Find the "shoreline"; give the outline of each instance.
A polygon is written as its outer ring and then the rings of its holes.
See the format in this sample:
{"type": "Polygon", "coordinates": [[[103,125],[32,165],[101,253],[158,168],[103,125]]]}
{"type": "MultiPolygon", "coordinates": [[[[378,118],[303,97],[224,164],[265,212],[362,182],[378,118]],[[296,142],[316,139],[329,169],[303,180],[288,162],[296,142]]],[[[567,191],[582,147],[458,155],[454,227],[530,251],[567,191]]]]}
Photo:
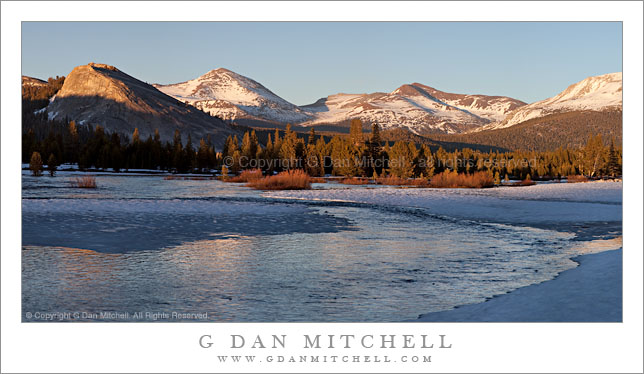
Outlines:
{"type": "Polygon", "coordinates": [[[470,322],[622,322],[622,264],[623,247],[618,249],[609,249],[601,252],[578,255],[570,259],[580,264],[577,267],[560,272],[554,279],[516,289],[505,294],[496,295],[484,302],[460,306],[450,310],[421,314],[414,322],[451,322],[455,323],[470,322]]]}

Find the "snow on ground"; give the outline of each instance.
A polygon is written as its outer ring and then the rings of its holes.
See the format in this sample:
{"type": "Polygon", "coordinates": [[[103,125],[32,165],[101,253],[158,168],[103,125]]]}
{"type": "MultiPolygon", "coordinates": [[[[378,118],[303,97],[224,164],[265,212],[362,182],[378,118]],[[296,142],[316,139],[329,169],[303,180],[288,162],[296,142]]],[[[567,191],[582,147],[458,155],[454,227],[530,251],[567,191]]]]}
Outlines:
{"type": "Polygon", "coordinates": [[[452,310],[421,315],[418,321],[423,322],[622,322],[622,248],[593,254],[579,256],[574,259],[581,264],[576,268],[564,271],[554,280],[528,286],[494,298],[482,303],[466,305],[452,310]]]}
{"type": "Polygon", "coordinates": [[[342,201],[381,205],[402,206],[427,209],[429,213],[456,218],[525,225],[564,222],[622,222],[622,182],[594,182],[572,184],[562,183],[539,184],[527,187],[502,187],[487,189],[437,189],[388,187],[384,188],[340,189],[333,189],[298,191],[278,191],[264,194],[276,198],[336,201],[342,201]]]}

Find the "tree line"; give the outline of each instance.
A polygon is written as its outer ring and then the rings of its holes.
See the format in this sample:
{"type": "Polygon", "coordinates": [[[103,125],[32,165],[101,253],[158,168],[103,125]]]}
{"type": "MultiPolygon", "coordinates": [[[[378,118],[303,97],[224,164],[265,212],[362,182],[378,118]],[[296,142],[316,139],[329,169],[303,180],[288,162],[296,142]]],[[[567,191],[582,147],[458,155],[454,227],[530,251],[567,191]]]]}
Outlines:
{"type": "Polygon", "coordinates": [[[275,129],[273,134],[259,134],[264,140],[261,145],[255,130],[246,131],[240,141],[236,136],[228,137],[221,152],[216,151],[211,136],[194,141],[190,135],[175,131],[172,141],[162,142],[158,131],[142,140],[137,129],[131,134],[110,133],[100,126],[78,125],[73,119],[49,120],[45,111],[40,111],[63,84],[64,77],[50,78],[46,86],[23,86],[23,113],[22,162],[29,163],[36,152],[42,163],[56,165],[62,163],[75,163],[82,169],[112,169],[116,171],[136,169],[155,169],[181,173],[196,172],[206,173],[218,168],[235,174],[245,169],[260,169],[267,174],[293,169],[302,169],[312,176],[332,175],[369,177],[391,175],[402,178],[429,178],[448,169],[461,173],[488,172],[497,179],[556,178],[571,175],[583,175],[591,177],[621,175],[622,153],[621,146],[599,134],[590,137],[584,145],[575,148],[561,146],[547,151],[507,151],[492,147],[471,148],[466,146],[446,150],[437,142],[416,136],[409,137],[389,131],[382,134],[378,125],[373,123],[371,133],[363,133],[363,123],[357,119],[351,121],[349,134],[335,134],[329,137],[319,136],[312,127],[307,137],[299,135],[288,124],[285,130],[275,129]]]}
{"type": "Polygon", "coordinates": [[[245,132],[240,142],[237,136],[228,137],[221,152],[216,151],[210,136],[200,139],[196,144],[188,133],[186,142],[182,141],[183,134],[176,130],[172,141],[162,142],[158,131],[144,139],[140,138],[138,128],[130,136],[107,132],[103,127],[77,126],[76,122],[45,121],[50,128],[45,137],[43,129],[28,128],[23,134],[23,163],[29,163],[34,153],[38,153],[42,160],[56,163],[77,163],[80,169],[111,169],[115,171],[137,169],[153,169],[184,173],[209,173],[215,169],[225,168],[227,172],[235,174],[245,169],[260,169],[267,174],[292,169],[302,169],[312,176],[332,175],[358,177],[374,177],[390,175],[402,178],[428,178],[447,169],[461,173],[488,172],[497,179],[558,178],[570,175],[583,175],[592,177],[621,175],[621,147],[611,140],[607,142],[599,135],[591,136],[583,147],[575,149],[563,148],[545,152],[531,151],[500,152],[475,150],[468,148],[450,151],[441,148],[432,151],[430,146],[402,140],[393,142],[381,140],[379,125],[373,124],[371,133],[363,133],[361,120],[352,120],[349,135],[336,134],[327,141],[325,137],[319,136],[312,127],[307,138],[298,137],[288,124],[285,130],[276,129],[273,134],[269,134],[265,145],[260,144],[255,130],[245,132]]]}

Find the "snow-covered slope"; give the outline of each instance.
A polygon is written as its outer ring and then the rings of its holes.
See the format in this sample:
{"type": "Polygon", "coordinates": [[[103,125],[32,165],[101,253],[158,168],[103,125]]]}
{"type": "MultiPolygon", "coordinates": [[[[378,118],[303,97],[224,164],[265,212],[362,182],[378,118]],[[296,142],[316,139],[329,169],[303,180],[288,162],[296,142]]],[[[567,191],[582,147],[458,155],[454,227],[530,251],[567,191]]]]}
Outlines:
{"type": "Polygon", "coordinates": [[[458,133],[477,128],[503,118],[508,112],[526,104],[513,98],[494,96],[454,94],[440,91],[428,86],[417,83],[403,85],[390,93],[357,94],[337,94],[318,100],[316,103],[301,107],[315,114],[314,119],[301,125],[337,123],[357,118],[368,124],[376,122],[384,128],[404,127],[415,133],[431,132],[458,133]]]}
{"type": "Polygon", "coordinates": [[[47,82],[43,80],[36,78],[22,75],[22,85],[25,86],[35,86],[42,87],[48,84],[47,83],[47,82]]]}
{"type": "Polygon", "coordinates": [[[309,115],[293,104],[281,98],[259,83],[253,80],[223,68],[219,68],[208,72],[200,77],[186,82],[168,85],[153,85],[158,89],[166,94],[179,100],[190,104],[206,112],[226,120],[253,119],[281,123],[293,123],[305,121],[310,119],[309,115]]]}
{"type": "Polygon", "coordinates": [[[352,94],[338,94],[323,98],[312,104],[299,107],[281,98],[256,81],[220,67],[190,81],[168,85],[153,85],[164,93],[223,119],[238,121],[242,119],[280,124],[290,123],[308,126],[319,124],[347,124],[351,119],[359,118],[366,124],[377,122],[384,128],[404,127],[415,133],[431,132],[452,133],[464,132],[503,119],[508,112],[526,104],[520,101],[505,97],[446,93],[418,83],[404,85],[390,93],[352,94]]]}
{"type": "Polygon", "coordinates": [[[581,111],[597,111],[617,109],[621,110],[622,102],[622,73],[620,72],[590,77],[583,80],[570,86],[565,90],[553,97],[521,107],[509,113],[505,119],[499,122],[493,123],[482,128],[479,130],[504,128],[509,127],[528,120],[545,116],[551,114],[560,112],[581,111]]]}

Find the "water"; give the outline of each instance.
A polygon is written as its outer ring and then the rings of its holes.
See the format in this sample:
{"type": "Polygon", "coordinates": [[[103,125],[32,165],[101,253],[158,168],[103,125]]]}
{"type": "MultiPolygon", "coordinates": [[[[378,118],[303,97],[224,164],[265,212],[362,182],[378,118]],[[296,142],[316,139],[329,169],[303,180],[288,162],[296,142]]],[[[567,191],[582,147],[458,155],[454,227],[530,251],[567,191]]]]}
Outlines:
{"type": "Polygon", "coordinates": [[[23,216],[22,295],[23,318],[26,312],[81,312],[71,320],[97,321],[94,312],[128,312],[127,317],[101,318],[97,320],[136,321],[136,312],[201,313],[195,320],[246,322],[388,322],[414,319],[420,314],[482,301],[497,294],[553,278],[558,273],[576,265],[569,259],[574,253],[570,240],[572,235],[553,231],[436,217],[423,209],[393,208],[363,204],[289,201],[268,198],[258,191],[217,181],[168,181],[159,176],[98,176],[98,190],[69,189],[65,176],[35,178],[23,175],[23,216]]]}

